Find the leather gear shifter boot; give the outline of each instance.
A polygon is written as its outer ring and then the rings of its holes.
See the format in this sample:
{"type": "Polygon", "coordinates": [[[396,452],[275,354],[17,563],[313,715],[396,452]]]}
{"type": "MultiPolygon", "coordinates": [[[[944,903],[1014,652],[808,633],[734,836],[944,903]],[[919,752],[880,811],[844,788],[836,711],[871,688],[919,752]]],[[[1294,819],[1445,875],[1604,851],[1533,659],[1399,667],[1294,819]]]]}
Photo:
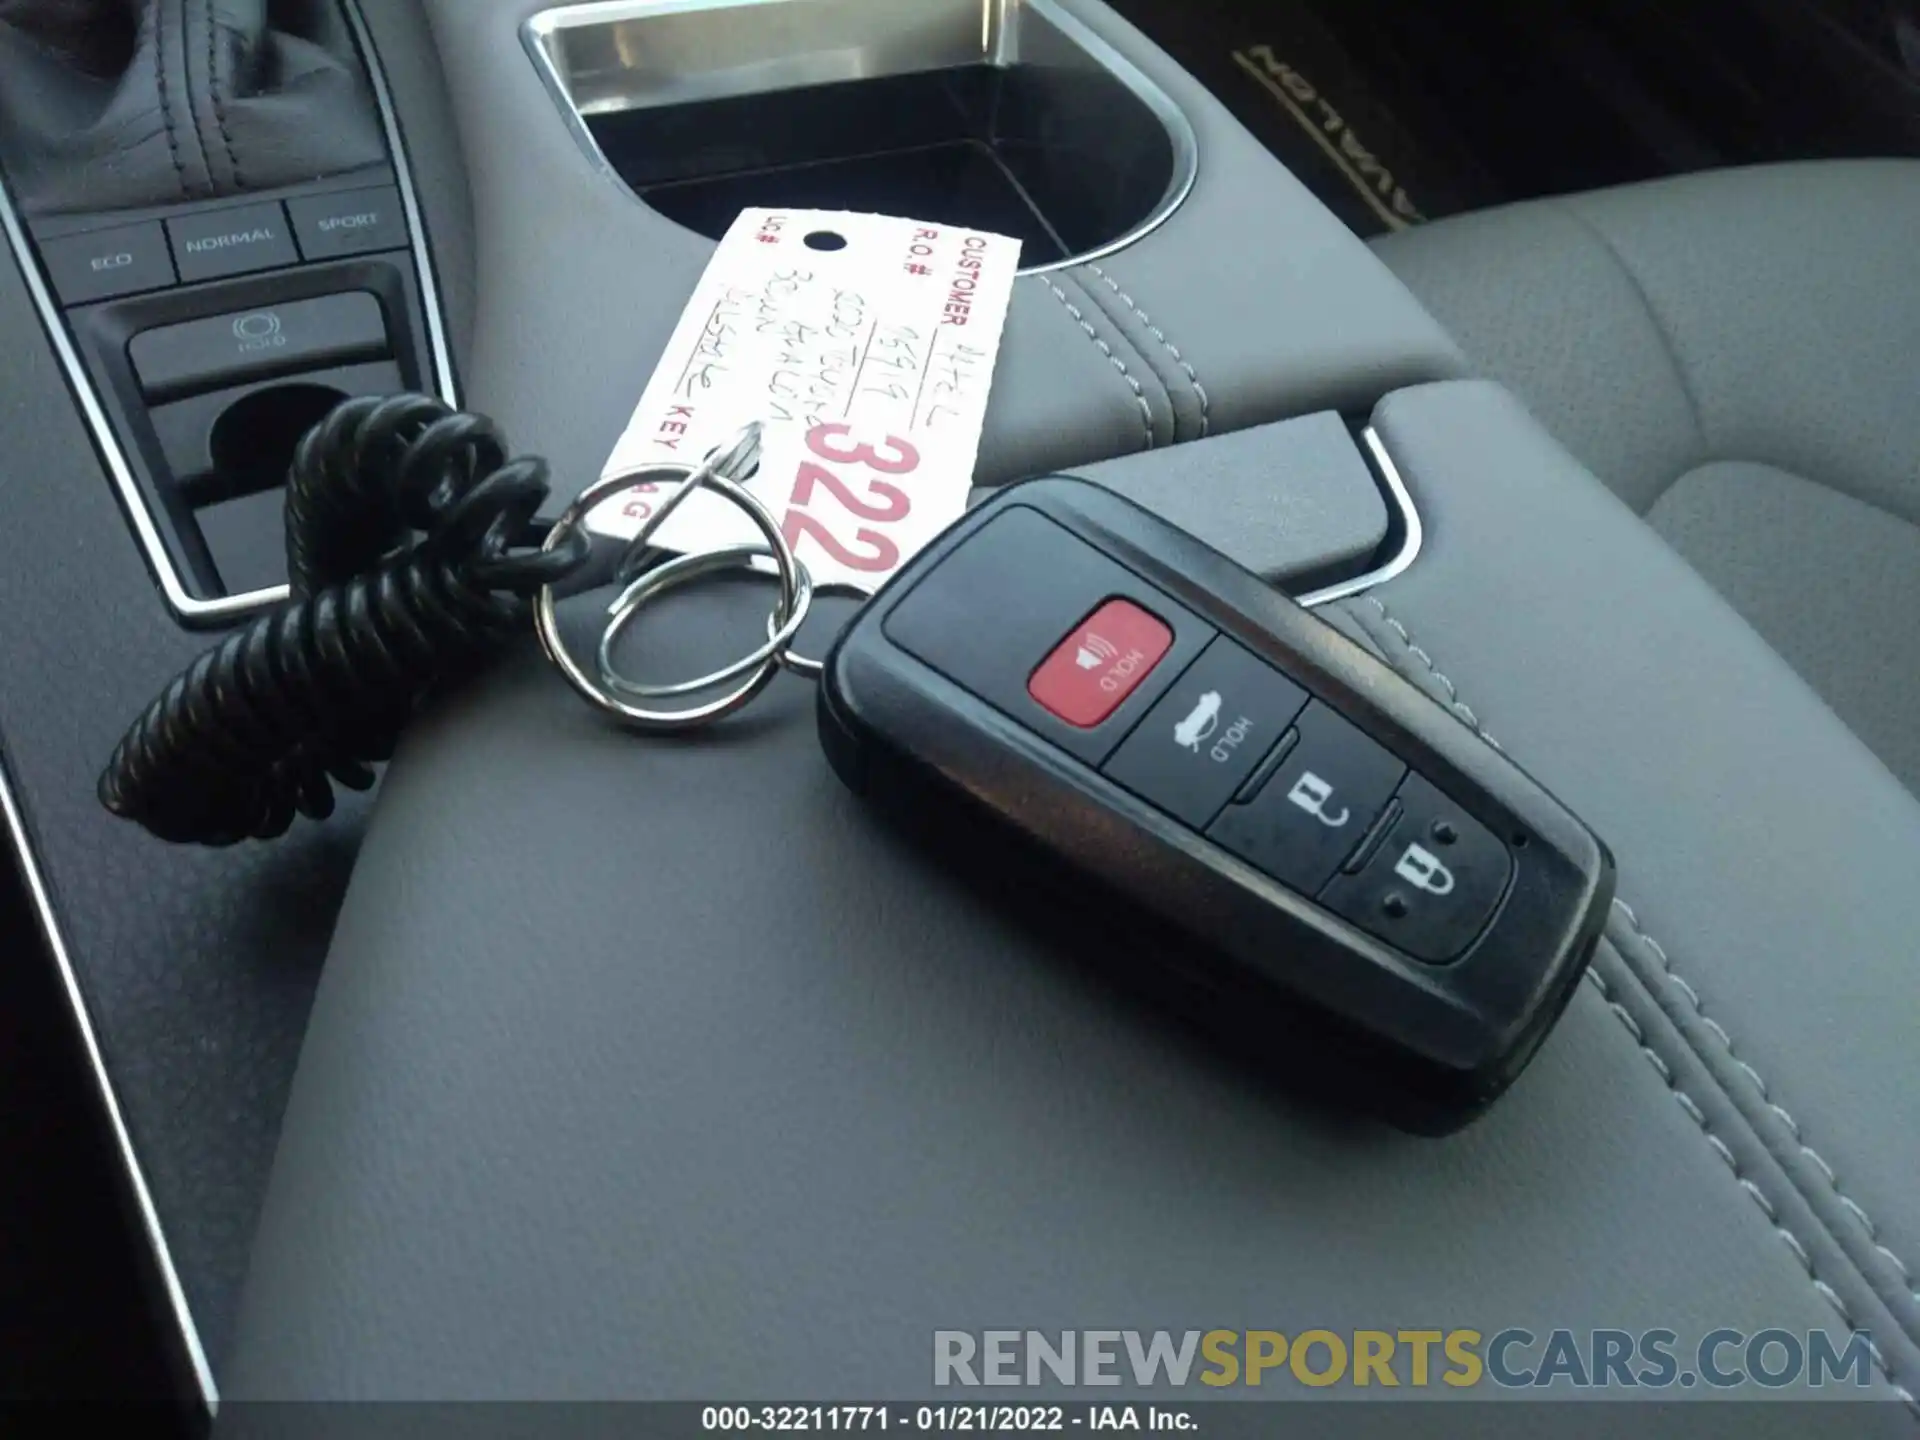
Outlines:
{"type": "Polygon", "coordinates": [[[344,17],[333,0],[0,0],[0,158],[20,205],[29,216],[108,211],[237,195],[352,171],[387,159],[379,117],[344,17]]]}

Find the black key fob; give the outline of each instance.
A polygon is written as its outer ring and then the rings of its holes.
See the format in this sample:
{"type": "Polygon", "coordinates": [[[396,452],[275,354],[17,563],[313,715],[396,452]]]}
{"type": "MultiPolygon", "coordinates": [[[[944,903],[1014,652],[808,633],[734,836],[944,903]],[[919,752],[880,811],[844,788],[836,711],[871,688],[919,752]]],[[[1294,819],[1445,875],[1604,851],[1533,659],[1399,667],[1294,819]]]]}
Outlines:
{"type": "Polygon", "coordinates": [[[1506,1090],[1562,1012],[1592,955],[1613,894],[1613,858],[1594,834],[1532,778],[1378,660],[1200,541],[1096,484],[1057,476],[1014,485],[974,510],[903,568],[859,613],[827,659],[818,712],[823,747],[845,784],[988,878],[993,895],[1028,907],[1089,961],[1139,981],[1241,1052],[1339,1099],[1357,1100],[1403,1128],[1434,1135],[1458,1128],[1506,1090]]]}

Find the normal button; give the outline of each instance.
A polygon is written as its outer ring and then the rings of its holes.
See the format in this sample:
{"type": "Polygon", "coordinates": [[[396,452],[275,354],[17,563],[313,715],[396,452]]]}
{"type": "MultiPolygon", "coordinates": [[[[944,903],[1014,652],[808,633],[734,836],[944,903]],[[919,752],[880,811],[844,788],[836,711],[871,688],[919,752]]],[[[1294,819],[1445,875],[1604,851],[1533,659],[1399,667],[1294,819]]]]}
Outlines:
{"type": "Polygon", "coordinates": [[[190,283],[296,264],[300,258],[295,248],[285,214],[278,203],[265,203],[189,215],[168,220],[166,224],[181,281],[190,283]]]}

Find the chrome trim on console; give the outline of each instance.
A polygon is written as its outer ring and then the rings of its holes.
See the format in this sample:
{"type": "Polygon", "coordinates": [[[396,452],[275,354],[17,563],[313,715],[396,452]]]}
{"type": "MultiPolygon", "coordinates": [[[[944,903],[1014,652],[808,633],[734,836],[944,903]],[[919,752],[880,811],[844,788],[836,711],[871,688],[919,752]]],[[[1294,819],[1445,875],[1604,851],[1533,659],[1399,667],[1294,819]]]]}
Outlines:
{"type": "Polygon", "coordinates": [[[112,1132],[112,1141],[126,1169],[139,1219],[158,1268],[166,1303],[176,1323],[201,1398],[210,1415],[217,1412],[220,1395],[143,1170],[104,1061],[103,1054],[43,876],[33,852],[25,818],[15,796],[4,761],[0,759],[0,808],[33,906],[55,963],[112,1132]]]}
{"type": "Polygon", "coordinates": [[[1386,563],[1362,576],[1327,587],[1296,598],[1303,607],[1312,608],[1361,594],[1400,576],[1414,564],[1424,544],[1424,528],[1415,502],[1391,455],[1375,429],[1369,425],[1361,437],[1399,513],[1401,540],[1400,548],[1386,563]]]}
{"type": "MultiPolygon", "coordinates": [[[[935,40],[938,48],[926,57],[946,63],[1016,64],[1021,56],[1020,18],[1030,11],[1117,80],[1158,118],[1172,146],[1172,173],[1166,191],[1147,218],[1116,239],[1060,261],[1021,269],[1021,275],[1041,274],[1107,258],[1159,229],[1185,202],[1198,179],[1198,138],[1186,114],[1151,78],[1056,0],[952,0],[958,12],[947,25],[924,4],[910,11],[897,0],[832,0],[843,21],[864,7],[873,9],[865,49],[842,56],[797,56],[689,78],[676,75],[671,91],[651,96],[636,74],[625,91],[616,83],[601,85],[605,93],[583,101],[576,99],[563,52],[563,32],[588,26],[613,27],[660,17],[686,21],[728,10],[752,11],[759,31],[781,7],[803,8],[800,0],[592,0],[537,12],[521,26],[522,42],[575,140],[597,168],[625,189],[625,183],[600,148],[583,116],[668,103],[676,104],[905,71],[900,52],[905,45],[935,40]]],[[[612,52],[623,61],[630,48],[614,36],[612,52]]]]}
{"type": "MultiPolygon", "coordinates": [[[[5,760],[0,755],[0,809],[33,908],[53,958],[111,1130],[113,1144],[126,1171],[136,1209],[198,1394],[210,1417],[217,1414],[220,1396],[213,1371],[120,1103],[5,760]]],[[[0,174],[0,222],[47,335],[162,592],[173,611],[190,625],[220,622],[286,598],[285,586],[209,601],[190,596],[170,560],[89,375],[72,342],[61,311],[37,263],[21,217],[0,174]]],[[[417,279],[426,319],[436,389],[449,405],[458,404],[453,369],[421,214],[384,72],[355,0],[341,0],[371,81],[411,234],[417,279]]]]}
{"type": "Polygon", "coordinates": [[[427,327],[435,393],[449,406],[458,408],[460,401],[426,229],[400,127],[385,71],[361,11],[361,0],[339,0],[350,25],[373,90],[410,233],[417,282],[427,327]]]}

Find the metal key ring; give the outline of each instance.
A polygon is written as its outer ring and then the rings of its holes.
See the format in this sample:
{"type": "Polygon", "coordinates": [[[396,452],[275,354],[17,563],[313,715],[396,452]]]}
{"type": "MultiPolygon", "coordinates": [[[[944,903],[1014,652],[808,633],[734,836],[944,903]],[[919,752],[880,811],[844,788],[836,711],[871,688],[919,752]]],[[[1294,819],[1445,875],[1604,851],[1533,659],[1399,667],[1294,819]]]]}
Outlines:
{"type": "Polygon", "coordinates": [[[610,622],[604,631],[596,655],[601,682],[614,692],[639,699],[665,699],[712,689],[771,662],[787,665],[786,649],[808,618],[816,589],[805,564],[797,565],[799,587],[792,613],[782,625],[778,610],[768,614],[768,642],[723,668],[690,681],[661,684],[640,683],[622,675],[612,660],[612,648],[622,633],[648,604],[695,580],[723,569],[746,568],[752,560],[763,557],[779,560],[777,555],[765,545],[746,543],[683,555],[662,563],[635,580],[609,607],[610,622]]]}
{"type": "Polygon", "coordinates": [[[724,445],[715,447],[699,465],[691,468],[670,464],[629,472],[630,483],[645,483],[639,477],[654,473],[671,473],[680,480],[678,487],[647,517],[640,529],[627,544],[614,570],[615,583],[626,584],[644,572],[652,537],[695,489],[703,488],[707,474],[742,483],[750,479],[759,464],[763,426],[751,422],[724,445]]]}
{"type": "MultiPolygon", "coordinates": [[[[761,530],[778,573],[780,597],[772,616],[778,629],[791,622],[801,594],[801,566],[769,510],[746,489],[717,471],[718,465],[740,454],[744,439],[697,468],[661,466],[603,478],[586,487],[558,519],[542,546],[543,553],[553,550],[568,537],[594,508],[655,474],[670,474],[682,480],[678,489],[649,519],[625,554],[632,558],[669,514],[695,489],[709,488],[739,508],[761,530]]],[[[546,585],[537,594],[534,605],[536,630],[544,653],[579,695],[597,708],[632,727],[653,732],[675,732],[698,727],[728,716],[756,699],[782,668],[776,658],[766,658],[738,688],[706,704],[677,711],[651,710],[625,701],[589,676],[572,655],[559,631],[554,588],[546,585]]],[[[725,682],[706,677],[698,688],[725,682]]]]}
{"type": "MultiPolygon", "coordinates": [[[[817,680],[824,676],[825,662],[798,655],[787,646],[799,627],[794,626],[791,633],[786,633],[786,626],[776,631],[775,616],[770,615],[768,623],[769,641],[774,657],[788,672],[804,679],[817,680]]],[[[824,596],[841,595],[864,602],[874,593],[852,582],[840,581],[814,584],[808,574],[810,600],[824,596]]],[[[807,573],[803,562],[802,573],[807,573]]]]}

